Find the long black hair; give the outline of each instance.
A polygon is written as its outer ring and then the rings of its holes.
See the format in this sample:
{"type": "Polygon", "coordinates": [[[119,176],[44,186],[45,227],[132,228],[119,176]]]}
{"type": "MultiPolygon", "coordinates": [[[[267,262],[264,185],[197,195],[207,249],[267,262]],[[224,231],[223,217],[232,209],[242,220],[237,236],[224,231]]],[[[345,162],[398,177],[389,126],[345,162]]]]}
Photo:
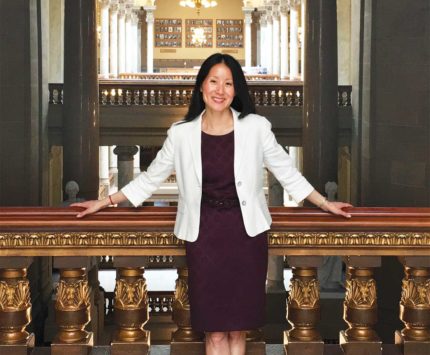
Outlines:
{"type": "Polygon", "coordinates": [[[235,58],[227,54],[215,53],[207,58],[202,64],[196,78],[190,105],[187,113],[185,116],[185,121],[191,121],[199,116],[205,108],[205,104],[203,100],[203,96],[200,89],[209,72],[213,66],[220,63],[224,63],[231,71],[233,78],[233,82],[235,94],[231,107],[240,112],[239,118],[242,118],[251,113],[256,113],[255,105],[250,95],[246,80],[240,64],[235,58]]]}

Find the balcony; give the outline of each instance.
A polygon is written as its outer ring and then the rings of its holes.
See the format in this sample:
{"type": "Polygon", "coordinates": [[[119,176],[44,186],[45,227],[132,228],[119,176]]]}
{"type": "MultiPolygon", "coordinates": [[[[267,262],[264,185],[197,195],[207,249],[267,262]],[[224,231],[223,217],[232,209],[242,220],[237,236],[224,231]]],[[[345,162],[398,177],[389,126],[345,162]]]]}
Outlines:
{"type": "MultiPolygon", "coordinates": [[[[352,219],[348,220],[313,209],[297,208],[271,208],[273,223],[269,235],[270,254],[285,256],[293,272],[285,315],[292,327],[284,333],[284,348],[291,354],[322,354],[324,344],[317,329],[321,308],[317,271],[324,256],[341,255],[347,270],[346,290],[343,308],[345,327],[339,334],[339,345],[332,345],[333,353],[358,354],[384,354],[427,355],[430,347],[430,208],[351,208],[352,219]],[[405,327],[393,333],[393,342],[397,345],[382,344],[374,329],[377,322],[378,300],[374,271],[385,256],[396,256],[404,269],[404,278],[398,292],[401,297],[398,314],[405,327]]],[[[168,299],[149,298],[143,273],[149,257],[176,256],[184,255],[184,245],[172,233],[176,209],[171,207],[148,207],[136,209],[111,208],[77,221],[73,209],[43,208],[0,208],[0,354],[23,354],[34,345],[34,336],[25,330],[30,321],[31,293],[27,270],[36,256],[54,256],[54,264],[60,271],[60,278],[56,294],[55,309],[58,332],[51,346],[51,354],[77,353],[81,354],[94,346],[93,333],[84,329],[90,321],[91,299],[98,290],[90,286],[87,272],[91,264],[89,256],[114,256],[112,265],[117,271],[116,290],[109,310],[115,321],[116,327],[109,347],[113,354],[124,354],[139,350],[142,354],[147,352],[150,342],[150,332],[143,327],[151,320],[148,308],[168,308],[168,299]]],[[[179,262],[175,294],[171,304],[171,316],[177,328],[173,330],[170,345],[172,354],[203,354],[202,334],[193,331],[189,322],[189,306],[187,294],[187,267],[179,262]]],[[[248,334],[248,350],[255,354],[264,354],[264,341],[260,330],[250,330],[248,334]]]]}
{"type": "MultiPolygon", "coordinates": [[[[147,80],[99,80],[100,128],[100,145],[141,145],[143,141],[147,145],[161,146],[164,140],[166,129],[174,122],[183,118],[191,98],[193,87],[193,82],[189,80],[158,80],[147,79],[147,80]]],[[[251,94],[255,101],[258,113],[269,118],[280,143],[287,146],[302,146],[302,120],[303,86],[302,82],[290,82],[278,80],[255,80],[248,82],[251,94]]],[[[63,84],[49,84],[49,139],[51,145],[62,145],[62,118],[63,84]]],[[[351,100],[351,86],[338,86],[339,122],[339,146],[350,145],[352,121],[351,100]]]]}

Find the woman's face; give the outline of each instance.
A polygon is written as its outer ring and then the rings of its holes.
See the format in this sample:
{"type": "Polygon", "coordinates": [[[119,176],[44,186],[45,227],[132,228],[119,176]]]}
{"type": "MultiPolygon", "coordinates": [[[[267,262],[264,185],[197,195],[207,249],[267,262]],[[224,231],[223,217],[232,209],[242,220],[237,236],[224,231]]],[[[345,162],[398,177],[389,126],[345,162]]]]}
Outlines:
{"type": "Polygon", "coordinates": [[[224,110],[229,109],[235,95],[232,73],[228,66],[223,63],[220,63],[213,66],[210,70],[201,87],[202,96],[207,110],[211,110],[217,112],[223,112],[224,110]]]}

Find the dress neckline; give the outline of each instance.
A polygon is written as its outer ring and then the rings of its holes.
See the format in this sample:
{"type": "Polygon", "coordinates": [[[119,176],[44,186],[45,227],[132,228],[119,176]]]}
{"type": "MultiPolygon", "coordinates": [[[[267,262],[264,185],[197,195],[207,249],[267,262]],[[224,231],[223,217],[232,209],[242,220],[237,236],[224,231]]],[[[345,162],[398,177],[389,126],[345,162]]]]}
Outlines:
{"type": "Polygon", "coordinates": [[[234,128],[233,130],[227,133],[219,135],[215,135],[204,132],[203,130],[201,131],[202,133],[203,134],[210,137],[222,137],[227,136],[233,133],[234,132],[234,128]]]}

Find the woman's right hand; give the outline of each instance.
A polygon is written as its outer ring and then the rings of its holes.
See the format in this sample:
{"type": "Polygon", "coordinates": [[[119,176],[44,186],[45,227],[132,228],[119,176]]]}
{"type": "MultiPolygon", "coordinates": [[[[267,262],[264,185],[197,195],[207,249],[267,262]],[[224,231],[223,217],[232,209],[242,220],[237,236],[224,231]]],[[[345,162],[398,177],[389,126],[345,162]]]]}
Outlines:
{"type": "Polygon", "coordinates": [[[91,201],[87,201],[80,203],[74,203],[69,206],[74,207],[82,207],[86,209],[78,213],[76,217],[78,218],[82,218],[86,215],[94,213],[108,206],[109,205],[104,202],[104,200],[89,200],[91,201]]]}

